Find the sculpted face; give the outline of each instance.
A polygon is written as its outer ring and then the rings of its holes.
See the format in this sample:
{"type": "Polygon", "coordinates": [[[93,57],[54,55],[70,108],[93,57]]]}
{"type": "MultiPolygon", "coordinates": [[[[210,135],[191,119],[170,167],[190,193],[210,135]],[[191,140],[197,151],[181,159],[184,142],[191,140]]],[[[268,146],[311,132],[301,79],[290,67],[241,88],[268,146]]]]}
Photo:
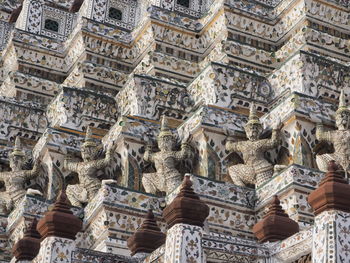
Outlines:
{"type": "Polygon", "coordinates": [[[22,170],[22,168],[24,164],[24,157],[22,156],[10,156],[10,167],[12,170],[13,171],[18,171],[22,170]]]}
{"type": "Polygon", "coordinates": [[[97,152],[98,154],[97,147],[93,146],[83,146],[81,150],[81,154],[84,162],[86,162],[94,160],[97,158],[97,152]]]}
{"type": "Polygon", "coordinates": [[[348,111],[343,111],[337,114],[336,115],[336,125],[340,130],[344,130],[349,128],[350,120],[350,112],[348,111]]]}
{"type": "Polygon", "coordinates": [[[258,123],[254,123],[252,124],[248,124],[245,128],[246,133],[247,137],[250,141],[254,141],[259,139],[262,132],[262,125],[258,123]]]}
{"type": "Polygon", "coordinates": [[[160,138],[158,142],[158,146],[161,151],[172,151],[175,145],[175,140],[173,136],[169,135],[168,136],[164,136],[160,138]]]}

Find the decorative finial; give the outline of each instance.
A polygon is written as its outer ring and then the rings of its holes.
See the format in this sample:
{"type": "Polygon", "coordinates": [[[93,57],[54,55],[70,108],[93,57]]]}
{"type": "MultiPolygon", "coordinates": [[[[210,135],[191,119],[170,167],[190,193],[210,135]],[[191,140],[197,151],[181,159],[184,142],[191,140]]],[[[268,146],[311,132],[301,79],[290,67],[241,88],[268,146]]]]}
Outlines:
{"type": "Polygon", "coordinates": [[[149,209],[147,213],[146,217],[142,224],[137,230],[127,241],[127,245],[131,252],[131,255],[134,255],[138,253],[151,253],[159,247],[164,244],[166,239],[166,235],[162,232],[158,226],[154,215],[152,209],[149,209]]]}
{"type": "Polygon", "coordinates": [[[34,217],[30,224],[26,229],[24,235],[25,236],[21,239],[13,246],[12,251],[17,261],[17,262],[22,261],[30,261],[34,259],[37,255],[39,253],[40,247],[40,239],[41,237],[36,228],[37,226],[37,221],[34,217]]]}
{"type": "Polygon", "coordinates": [[[349,111],[346,104],[344,89],[343,91],[342,89],[339,97],[339,102],[338,111],[337,109],[336,114],[339,114],[344,111],[349,111]]]}
{"type": "Polygon", "coordinates": [[[317,215],[325,211],[334,210],[342,211],[348,213],[350,212],[350,186],[346,180],[344,179],[343,175],[338,172],[339,168],[334,160],[328,163],[328,171],[322,180],[319,184],[318,188],[311,192],[308,197],[308,202],[314,210],[314,214],[317,215]]]}
{"type": "Polygon", "coordinates": [[[94,140],[93,141],[92,132],[91,126],[88,126],[86,131],[86,135],[84,144],[82,145],[85,147],[95,147],[97,146],[94,140]]]}
{"type": "Polygon", "coordinates": [[[280,204],[280,200],[276,194],[269,206],[269,210],[265,216],[259,222],[253,226],[253,232],[256,238],[261,242],[273,242],[287,238],[291,236],[299,231],[299,227],[298,223],[288,217],[288,216],[280,204]]]}
{"type": "Polygon", "coordinates": [[[192,182],[189,176],[185,176],[179,193],[174,199],[163,211],[163,217],[167,224],[169,228],[177,224],[181,223],[203,227],[205,219],[209,216],[209,206],[199,198],[199,197],[194,191],[192,187],[192,182]]]}
{"type": "Polygon", "coordinates": [[[15,140],[15,145],[13,150],[11,154],[13,156],[23,156],[21,157],[25,156],[24,152],[22,151],[21,146],[20,137],[17,136],[15,140]]]}
{"type": "Polygon", "coordinates": [[[257,114],[257,112],[255,104],[252,103],[250,109],[249,115],[249,119],[247,125],[254,124],[261,124],[259,118],[257,114]]]}
{"type": "Polygon", "coordinates": [[[58,237],[74,240],[76,235],[82,228],[82,221],[76,216],[72,212],[70,203],[64,190],[62,190],[57,199],[52,209],[45,213],[44,217],[39,220],[37,227],[38,232],[39,232],[44,240],[47,237],[53,236],[58,237]],[[69,223],[67,228],[67,222],[69,223]]]}
{"type": "Polygon", "coordinates": [[[161,117],[161,121],[160,134],[159,132],[158,138],[160,138],[166,136],[171,136],[173,135],[168,125],[168,121],[165,115],[162,115],[161,117]]]}

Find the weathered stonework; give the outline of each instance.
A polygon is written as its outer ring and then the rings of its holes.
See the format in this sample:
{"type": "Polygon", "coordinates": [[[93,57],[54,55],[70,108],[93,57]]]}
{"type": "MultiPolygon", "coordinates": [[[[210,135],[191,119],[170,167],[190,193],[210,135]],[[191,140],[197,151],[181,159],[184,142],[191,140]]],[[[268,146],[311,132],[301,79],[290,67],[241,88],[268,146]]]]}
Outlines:
{"type": "MultiPolygon", "coordinates": [[[[350,36],[349,1],[342,0],[25,0],[5,0],[0,3],[0,176],[0,196],[6,197],[8,211],[0,211],[0,263],[15,261],[11,254],[12,247],[22,236],[32,217],[40,219],[64,188],[74,206],[71,211],[84,223],[74,242],[60,237],[49,237],[42,241],[40,253],[33,262],[61,262],[82,263],[111,261],[116,262],[170,263],[183,261],[194,262],[250,262],[262,263],[347,261],[348,217],[330,202],[327,207],[332,209],[316,215],[308,202],[308,195],[319,186],[329,161],[334,159],[348,175],[348,105],[350,78],[350,36]],[[202,227],[176,224],[168,230],[161,214],[181,191],[181,181],[185,175],[190,176],[194,191],[209,208],[209,214],[202,227]],[[281,207],[291,219],[298,223],[300,232],[281,241],[261,244],[254,238],[253,226],[264,217],[274,195],[278,195],[281,207]],[[168,241],[148,255],[142,252],[131,257],[126,240],[136,232],[151,207],[162,232],[168,232],[168,241]],[[15,147],[15,138],[20,138],[23,146],[15,147]],[[172,240],[178,241],[176,246],[170,245],[172,240]],[[335,241],[338,249],[332,250],[335,241]]],[[[334,184],[323,189],[321,184],[319,191],[329,194],[334,184]]],[[[320,203],[332,199],[332,194],[320,203]]]]}

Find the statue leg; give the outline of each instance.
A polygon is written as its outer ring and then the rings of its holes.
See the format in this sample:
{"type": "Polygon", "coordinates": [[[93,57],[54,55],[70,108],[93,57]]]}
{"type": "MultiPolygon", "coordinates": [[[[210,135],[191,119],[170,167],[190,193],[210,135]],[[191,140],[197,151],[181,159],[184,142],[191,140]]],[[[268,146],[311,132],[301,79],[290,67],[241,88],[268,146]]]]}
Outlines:
{"type": "Polygon", "coordinates": [[[66,192],[68,198],[73,206],[82,207],[83,203],[86,203],[87,201],[87,191],[80,185],[68,185],[66,192]]]}
{"type": "Polygon", "coordinates": [[[168,177],[168,175],[165,182],[166,186],[166,193],[168,194],[172,192],[178,187],[182,184],[183,178],[180,173],[176,172],[176,175],[175,173],[168,177]]]}
{"type": "Polygon", "coordinates": [[[271,169],[269,169],[265,171],[259,172],[256,177],[256,187],[257,187],[269,180],[273,175],[273,168],[271,169]]]}
{"type": "Polygon", "coordinates": [[[339,166],[339,159],[334,154],[330,154],[326,153],[327,154],[317,155],[316,156],[316,162],[319,169],[320,170],[324,172],[326,172],[328,171],[327,166],[328,168],[328,163],[334,159],[339,166]]]}
{"type": "Polygon", "coordinates": [[[148,174],[143,174],[142,179],[142,184],[144,188],[147,193],[155,194],[156,193],[158,188],[157,185],[159,184],[157,179],[158,179],[157,173],[146,173],[148,174]]]}
{"type": "Polygon", "coordinates": [[[2,214],[6,215],[12,210],[13,206],[12,200],[10,199],[9,195],[5,192],[1,192],[0,195],[0,214],[2,214]]]}
{"type": "Polygon", "coordinates": [[[250,166],[242,164],[237,164],[239,165],[234,165],[230,167],[229,167],[228,171],[231,178],[233,182],[233,184],[240,186],[246,186],[246,184],[255,184],[255,171],[250,166]]]}

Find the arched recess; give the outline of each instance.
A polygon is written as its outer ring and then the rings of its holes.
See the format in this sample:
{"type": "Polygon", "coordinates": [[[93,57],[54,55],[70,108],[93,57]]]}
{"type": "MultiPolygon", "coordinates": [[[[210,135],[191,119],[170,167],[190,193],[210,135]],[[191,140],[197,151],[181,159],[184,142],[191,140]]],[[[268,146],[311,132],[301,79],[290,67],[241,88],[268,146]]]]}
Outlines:
{"type": "Polygon", "coordinates": [[[126,174],[127,182],[126,181],[127,187],[128,187],[135,190],[141,190],[142,186],[141,179],[141,169],[134,157],[132,157],[129,153],[128,158],[128,166],[126,170],[126,174]]]}
{"type": "Polygon", "coordinates": [[[300,132],[299,132],[294,142],[293,153],[293,163],[301,165],[312,168],[317,168],[313,152],[309,145],[309,144],[305,139],[300,132]]]}
{"type": "Polygon", "coordinates": [[[219,158],[216,153],[208,143],[207,145],[207,149],[208,153],[207,160],[207,176],[209,179],[222,180],[222,175],[221,177],[222,172],[220,159],[219,158]]]}

